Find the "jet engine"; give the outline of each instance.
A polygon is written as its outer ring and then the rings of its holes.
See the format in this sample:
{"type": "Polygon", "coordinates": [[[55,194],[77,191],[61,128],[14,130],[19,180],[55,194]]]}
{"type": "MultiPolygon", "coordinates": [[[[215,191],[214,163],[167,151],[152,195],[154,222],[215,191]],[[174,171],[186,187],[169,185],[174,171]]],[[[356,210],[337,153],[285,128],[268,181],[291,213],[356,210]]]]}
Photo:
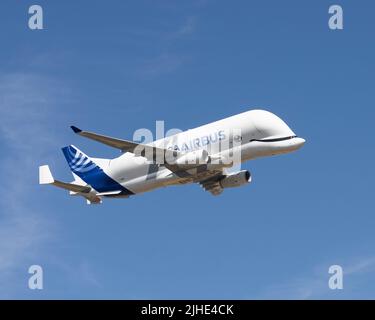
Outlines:
{"type": "Polygon", "coordinates": [[[227,188],[238,187],[251,182],[251,175],[249,171],[247,170],[244,170],[237,172],[227,175],[219,181],[221,187],[223,188],[227,188]]]}

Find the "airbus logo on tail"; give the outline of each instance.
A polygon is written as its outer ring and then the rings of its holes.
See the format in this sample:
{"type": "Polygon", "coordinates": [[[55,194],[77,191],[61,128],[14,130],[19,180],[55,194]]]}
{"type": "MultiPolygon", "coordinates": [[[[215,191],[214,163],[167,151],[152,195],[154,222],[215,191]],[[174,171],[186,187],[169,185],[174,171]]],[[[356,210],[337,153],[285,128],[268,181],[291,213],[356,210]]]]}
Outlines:
{"type": "Polygon", "coordinates": [[[95,169],[96,165],[85,155],[73,146],[67,146],[62,149],[71,170],[76,173],[84,173],[89,171],[95,169]]]}

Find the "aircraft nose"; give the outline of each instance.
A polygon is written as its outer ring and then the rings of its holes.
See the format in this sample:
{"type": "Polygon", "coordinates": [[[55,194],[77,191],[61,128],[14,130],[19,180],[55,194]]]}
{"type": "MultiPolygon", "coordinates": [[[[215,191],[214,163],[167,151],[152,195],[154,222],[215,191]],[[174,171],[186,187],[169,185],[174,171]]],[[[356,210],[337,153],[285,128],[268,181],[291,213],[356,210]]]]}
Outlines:
{"type": "Polygon", "coordinates": [[[300,148],[305,144],[306,140],[302,138],[298,137],[297,137],[293,139],[294,141],[294,145],[295,143],[296,148],[300,148]]]}

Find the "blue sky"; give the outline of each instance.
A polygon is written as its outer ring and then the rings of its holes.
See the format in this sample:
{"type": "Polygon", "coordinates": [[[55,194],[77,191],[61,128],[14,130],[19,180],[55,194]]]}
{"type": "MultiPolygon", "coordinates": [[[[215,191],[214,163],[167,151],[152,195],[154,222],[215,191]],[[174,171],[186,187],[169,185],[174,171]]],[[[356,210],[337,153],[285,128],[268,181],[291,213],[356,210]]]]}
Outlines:
{"type": "Polygon", "coordinates": [[[373,1],[335,1],[344,8],[344,31],[333,31],[328,28],[328,8],[332,1],[213,1],[208,0],[182,1],[37,1],[44,9],[44,30],[32,31],[27,27],[28,9],[35,2],[6,0],[2,2],[0,66],[0,136],[2,177],[0,207],[0,298],[42,299],[46,298],[183,299],[253,299],[272,298],[321,299],[375,298],[375,276],[374,155],[373,128],[375,112],[374,83],[375,65],[374,24],[375,6],[373,1]],[[73,143],[92,157],[118,157],[118,151],[73,135],[68,126],[73,124],[91,130],[130,140],[135,130],[141,128],[155,129],[155,120],[164,120],[167,128],[187,129],[257,107],[272,111],[284,119],[307,143],[298,153],[252,161],[243,166],[253,174],[253,183],[245,187],[226,191],[219,197],[213,197],[196,185],[170,187],[124,200],[107,201],[101,206],[89,206],[81,199],[69,197],[64,191],[37,185],[38,165],[49,163],[57,178],[69,182],[72,178],[60,148],[73,143]],[[29,290],[27,269],[34,264],[42,265],[44,272],[44,290],[29,290]],[[344,290],[328,289],[328,267],[335,263],[344,268],[344,290]]]}

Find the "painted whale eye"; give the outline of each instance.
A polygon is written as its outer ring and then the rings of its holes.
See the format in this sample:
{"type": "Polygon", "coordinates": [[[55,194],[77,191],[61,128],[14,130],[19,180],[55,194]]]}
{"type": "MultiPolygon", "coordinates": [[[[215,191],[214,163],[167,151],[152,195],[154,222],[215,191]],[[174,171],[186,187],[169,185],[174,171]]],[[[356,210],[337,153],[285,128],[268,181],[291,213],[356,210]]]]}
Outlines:
{"type": "Polygon", "coordinates": [[[238,135],[235,135],[233,138],[234,141],[238,142],[242,141],[242,136],[238,135]]]}

